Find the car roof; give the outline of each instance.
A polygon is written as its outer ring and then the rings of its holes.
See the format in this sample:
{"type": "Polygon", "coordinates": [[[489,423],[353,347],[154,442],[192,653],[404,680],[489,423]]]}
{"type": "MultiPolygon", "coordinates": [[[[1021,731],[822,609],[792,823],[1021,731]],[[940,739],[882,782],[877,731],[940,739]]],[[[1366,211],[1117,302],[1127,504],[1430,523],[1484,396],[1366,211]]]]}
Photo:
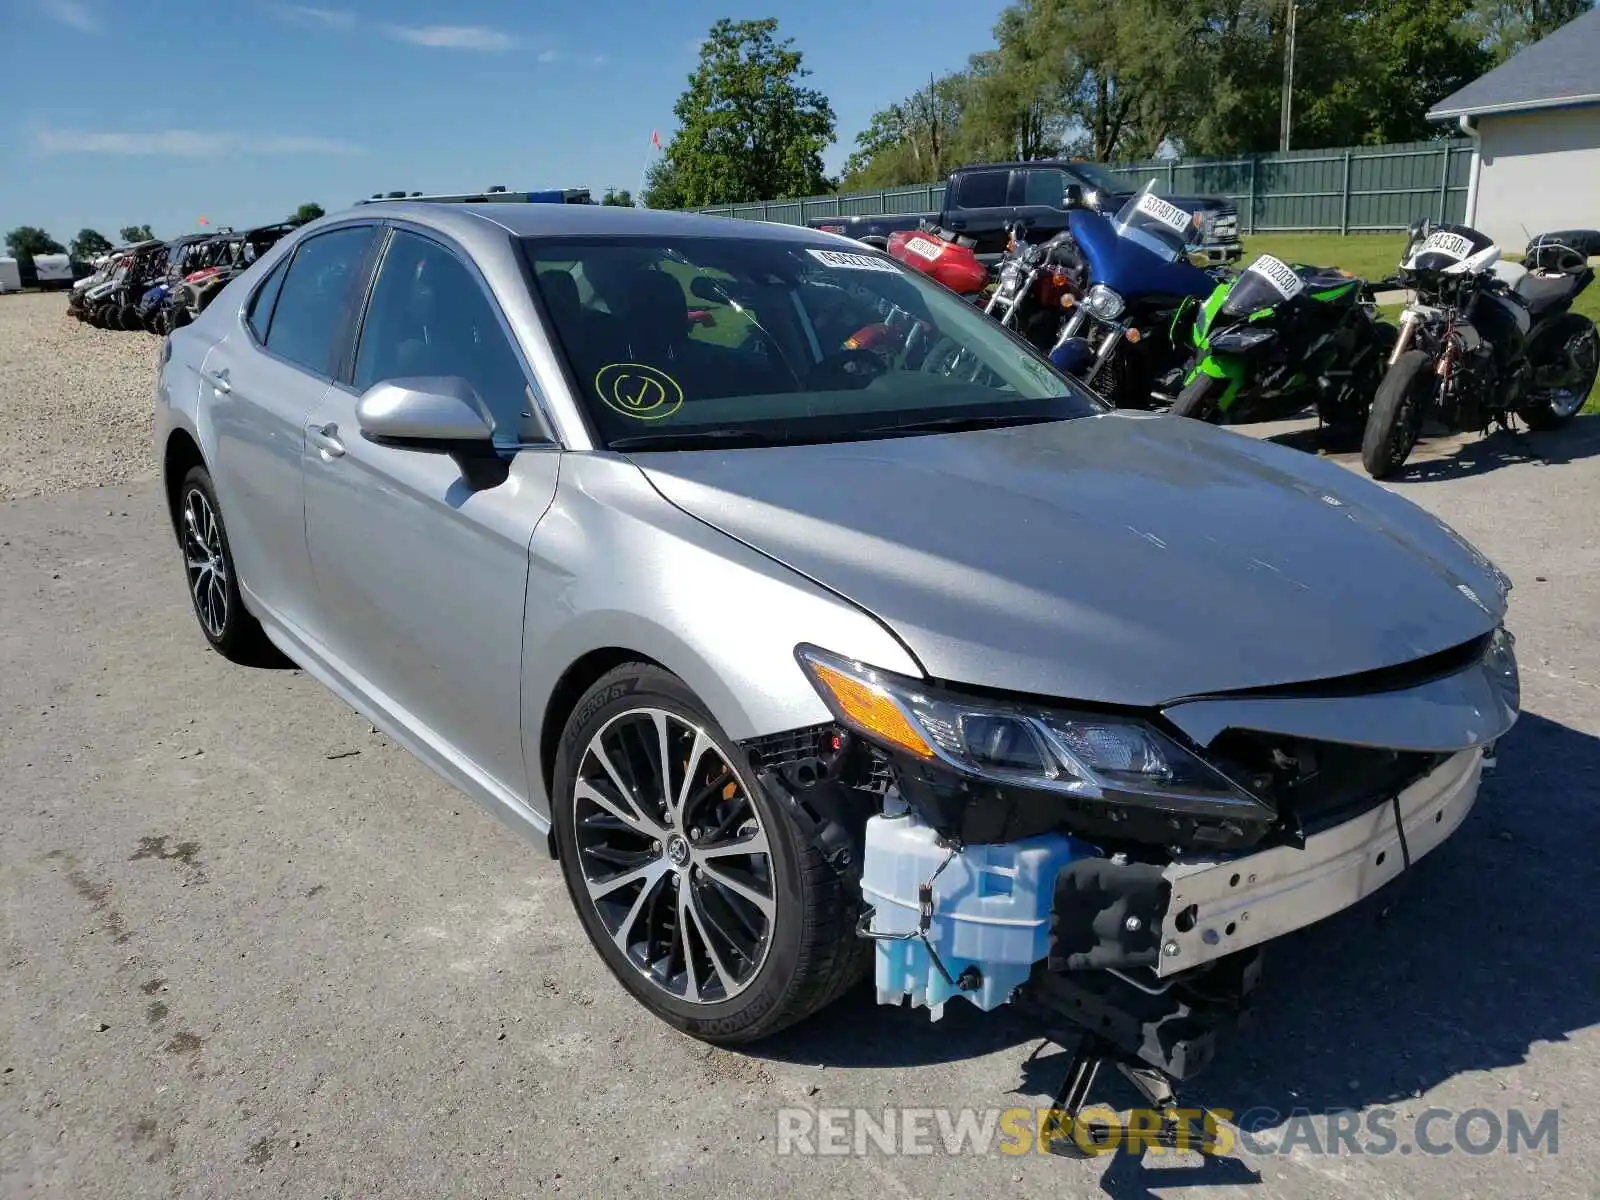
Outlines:
{"type": "Polygon", "coordinates": [[[751,238],[816,245],[819,240],[833,240],[833,236],[797,225],[749,221],[691,213],[596,205],[540,203],[473,203],[408,202],[371,202],[331,216],[338,219],[402,219],[438,229],[467,240],[495,229],[521,238],[603,236],[751,238]]]}

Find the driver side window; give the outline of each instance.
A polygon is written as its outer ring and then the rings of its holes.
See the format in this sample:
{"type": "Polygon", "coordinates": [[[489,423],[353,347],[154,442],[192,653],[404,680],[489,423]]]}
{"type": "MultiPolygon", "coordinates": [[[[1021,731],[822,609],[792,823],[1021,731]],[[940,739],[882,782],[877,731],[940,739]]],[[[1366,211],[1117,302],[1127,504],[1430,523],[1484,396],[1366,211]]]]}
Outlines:
{"type": "Polygon", "coordinates": [[[355,363],[353,386],[362,393],[379,382],[405,378],[450,376],[466,380],[475,391],[492,426],[495,443],[505,445],[548,440],[536,418],[526,373],[488,294],[468,267],[448,248],[411,232],[396,230],[385,252],[363,323],[355,363]]]}

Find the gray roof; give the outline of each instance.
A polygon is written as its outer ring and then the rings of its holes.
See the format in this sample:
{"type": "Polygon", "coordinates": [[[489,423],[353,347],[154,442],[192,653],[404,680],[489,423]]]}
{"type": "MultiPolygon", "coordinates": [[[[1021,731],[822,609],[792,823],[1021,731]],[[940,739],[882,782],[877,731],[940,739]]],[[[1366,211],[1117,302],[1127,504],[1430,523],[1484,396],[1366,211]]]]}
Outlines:
{"type": "Polygon", "coordinates": [[[1600,8],[1596,8],[1563,26],[1435,105],[1426,115],[1432,120],[1600,103],[1600,8]]]}
{"type": "Polygon", "coordinates": [[[582,204],[526,203],[453,203],[396,201],[366,203],[336,215],[342,219],[404,217],[443,229],[463,229],[486,221],[520,237],[633,235],[651,237],[739,237],[801,242],[814,245],[837,241],[860,250],[859,244],[808,228],[683,212],[582,204]]]}

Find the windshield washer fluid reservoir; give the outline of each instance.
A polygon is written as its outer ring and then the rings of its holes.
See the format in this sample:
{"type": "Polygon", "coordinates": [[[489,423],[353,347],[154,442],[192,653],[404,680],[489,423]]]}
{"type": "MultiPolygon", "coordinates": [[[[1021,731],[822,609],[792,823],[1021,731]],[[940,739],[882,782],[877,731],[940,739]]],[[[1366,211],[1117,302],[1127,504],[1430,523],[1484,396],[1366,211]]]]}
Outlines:
{"type": "Polygon", "coordinates": [[[945,1001],[959,995],[986,1011],[1006,1002],[1048,952],[1050,917],[1056,875],[1077,858],[1100,856],[1096,848],[1063,834],[1046,834],[1008,843],[969,846],[952,856],[949,848],[939,843],[937,832],[909,812],[868,819],[861,886],[865,903],[873,909],[870,931],[875,940],[878,1002],[899,1005],[908,996],[913,1006],[929,1008],[932,1019],[940,1018],[945,1001]],[[919,936],[921,887],[931,880],[932,910],[925,933],[919,936]]]}

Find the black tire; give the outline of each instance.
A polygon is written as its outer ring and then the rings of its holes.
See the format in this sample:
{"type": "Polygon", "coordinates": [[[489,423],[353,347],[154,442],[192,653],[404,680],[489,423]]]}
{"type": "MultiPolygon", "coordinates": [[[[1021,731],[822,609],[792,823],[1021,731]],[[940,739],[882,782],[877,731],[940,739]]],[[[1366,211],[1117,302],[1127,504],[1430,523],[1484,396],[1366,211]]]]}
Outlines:
{"type": "Polygon", "coordinates": [[[1426,351],[1408,350],[1388,369],[1378,387],[1366,424],[1362,444],[1362,463],[1371,477],[1381,479],[1389,477],[1403,465],[1416,443],[1425,413],[1425,392],[1433,386],[1432,361],[1426,351]]]}
{"type": "Polygon", "coordinates": [[[1169,411],[1169,415],[1189,418],[1220,425],[1226,416],[1219,403],[1228,385],[1228,381],[1202,372],[1180,392],[1169,411]]]}
{"type": "Polygon", "coordinates": [[[272,659],[274,652],[259,623],[245,608],[238,589],[237,575],[220,509],[209,473],[201,465],[189,469],[179,486],[173,521],[185,569],[185,578],[195,616],[208,643],[227,660],[256,666],[272,659]],[[207,512],[214,522],[214,531],[204,518],[207,512]]]}
{"type": "Polygon", "coordinates": [[[132,332],[142,330],[142,319],[137,307],[130,304],[122,307],[121,311],[119,328],[125,331],[132,332]]]}
{"type": "Polygon", "coordinates": [[[1536,333],[1537,345],[1530,347],[1530,362],[1536,376],[1546,364],[1539,360],[1559,355],[1568,371],[1559,389],[1530,387],[1527,401],[1518,407],[1517,412],[1531,430],[1550,430],[1565,425],[1580,411],[1593,388],[1600,363],[1600,339],[1591,320],[1579,314],[1567,312],[1536,333]]]}
{"type": "Polygon", "coordinates": [[[192,316],[187,308],[181,305],[171,311],[168,321],[169,331],[183,327],[192,322],[192,316]]]}
{"type": "Polygon", "coordinates": [[[858,886],[828,863],[781,801],[767,794],[753,776],[748,762],[684,683],[660,667],[634,662],[614,669],[589,688],[566,721],[555,765],[551,804],[557,848],[569,893],[588,937],[621,985],[656,1016],[693,1037],[724,1045],[749,1043],[792,1025],[831,1003],[861,977],[867,946],[853,931],[860,906],[858,886]],[[723,857],[745,858],[746,871],[737,874],[771,909],[770,918],[721,884],[723,857]],[[669,787],[634,772],[664,758],[650,734],[657,713],[668,732],[669,787]],[[677,818],[655,803],[661,793],[685,795],[696,777],[702,781],[677,818]],[[758,844],[767,848],[759,854],[698,858],[711,846],[758,844]],[[684,729],[706,738],[699,758],[686,748],[684,729]],[[592,746],[599,744],[618,770],[609,773],[592,746]],[[713,961],[707,929],[717,932],[721,955],[713,961]],[[654,870],[652,876],[618,887],[618,878],[654,870]],[[729,927],[744,936],[742,949],[722,936],[729,927]],[[675,943],[679,916],[694,935],[675,943]],[[609,888],[616,900],[592,897],[589,890],[609,888]],[[709,836],[694,822],[719,821],[709,836]],[[706,861],[717,862],[717,876],[707,876],[706,861]],[[715,841],[733,820],[728,841],[715,841]],[[632,782],[626,790],[615,783],[625,775],[632,782]],[[619,796],[631,816],[622,820],[619,796]],[[613,799],[595,803],[602,790],[613,799]]]}

